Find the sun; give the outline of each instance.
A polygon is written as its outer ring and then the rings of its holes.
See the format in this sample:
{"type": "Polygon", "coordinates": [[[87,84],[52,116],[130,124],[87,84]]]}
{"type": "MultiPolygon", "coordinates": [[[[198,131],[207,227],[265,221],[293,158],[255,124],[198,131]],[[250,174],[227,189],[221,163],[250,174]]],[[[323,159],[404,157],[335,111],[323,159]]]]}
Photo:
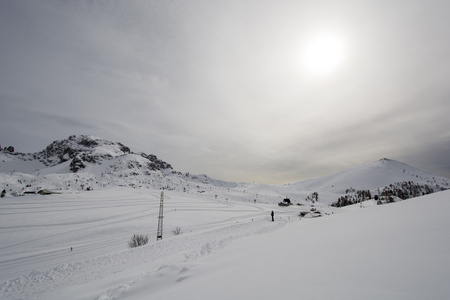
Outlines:
{"type": "Polygon", "coordinates": [[[314,39],[305,47],[303,55],[303,63],[307,69],[314,73],[321,74],[329,73],[330,72],[338,67],[342,61],[344,57],[344,48],[343,41],[336,36],[328,35],[324,35],[314,39]]]}

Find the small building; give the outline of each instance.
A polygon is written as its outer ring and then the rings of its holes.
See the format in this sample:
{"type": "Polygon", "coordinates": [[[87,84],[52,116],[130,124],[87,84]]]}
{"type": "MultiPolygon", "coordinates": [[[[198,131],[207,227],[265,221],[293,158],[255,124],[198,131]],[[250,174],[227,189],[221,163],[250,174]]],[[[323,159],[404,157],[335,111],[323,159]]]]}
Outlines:
{"type": "Polygon", "coordinates": [[[283,198],[283,202],[288,205],[291,205],[292,204],[289,198],[285,198],[284,200],[283,198]]]}

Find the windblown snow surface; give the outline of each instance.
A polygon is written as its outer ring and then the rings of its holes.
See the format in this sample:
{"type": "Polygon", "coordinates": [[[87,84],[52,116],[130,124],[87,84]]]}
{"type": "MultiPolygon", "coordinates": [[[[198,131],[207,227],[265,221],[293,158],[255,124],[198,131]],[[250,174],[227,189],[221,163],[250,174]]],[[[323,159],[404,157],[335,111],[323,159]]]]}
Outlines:
{"type": "MultiPolygon", "coordinates": [[[[44,196],[34,195],[3,198],[0,203],[0,299],[232,299],[447,299],[450,294],[450,235],[450,190],[386,205],[376,205],[372,200],[338,209],[319,202],[313,207],[323,213],[321,218],[299,218],[299,211],[312,209],[311,205],[280,207],[269,201],[253,201],[254,195],[242,190],[215,197],[206,194],[164,191],[164,232],[162,240],[156,241],[160,191],[128,188],[112,188],[98,191],[56,194],[44,196]],[[134,234],[148,234],[150,241],[145,246],[129,249],[127,243],[134,234]],[[176,227],[182,227],[182,235],[171,234],[176,227]],[[271,222],[269,213],[275,211],[275,222],[271,222]]],[[[264,198],[262,190],[257,198],[264,198]]]]}

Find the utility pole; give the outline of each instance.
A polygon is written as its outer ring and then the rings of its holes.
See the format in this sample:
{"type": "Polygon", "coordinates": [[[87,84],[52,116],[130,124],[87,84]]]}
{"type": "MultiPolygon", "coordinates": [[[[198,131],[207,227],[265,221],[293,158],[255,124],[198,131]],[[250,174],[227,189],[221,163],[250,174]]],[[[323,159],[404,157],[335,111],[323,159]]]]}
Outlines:
{"type": "Polygon", "coordinates": [[[162,240],[163,230],[163,207],[164,193],[162,190],[160,198],[160,207],[158,221],[157,238],[157,240],[162,240]]]}

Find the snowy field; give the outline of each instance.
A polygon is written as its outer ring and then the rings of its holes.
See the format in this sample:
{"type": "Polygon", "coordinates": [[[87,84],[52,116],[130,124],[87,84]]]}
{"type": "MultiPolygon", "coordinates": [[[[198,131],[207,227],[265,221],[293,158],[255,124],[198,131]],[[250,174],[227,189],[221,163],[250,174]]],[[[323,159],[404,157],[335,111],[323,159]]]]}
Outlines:
{"type": "MultiPolygon", "coordinates": [[[[291,299],[448,299],[450,271],[450,239],[449,230],[450,190],[387,205],[376,206],[372,201],[339,209],[316,203],[315,208],[322,212],[322,218],[298,218],[300,210],[310,210],[310,206],[279,207],[270,201],[265,203],[244,201],[237,196],[228,198],[192,193],[165,191],[164,204],[164,236],[162,241],[156,241],[160,194],[159,190],[117,188],[108,190],[43,196],[36,195],[1,199],[0,209],[0,299],[291,299]],[[149,234],[149,244],[131,250],[127,244],[133,234],[149,234]],[[171,232],[180,226],[183,234],[175,235],[171,232]],[[270,221],[270,210],[275,210],[275,222],[270,221]]],[[[259,198],[264,199],[263,191],[259,191],[259,198]]]]}

